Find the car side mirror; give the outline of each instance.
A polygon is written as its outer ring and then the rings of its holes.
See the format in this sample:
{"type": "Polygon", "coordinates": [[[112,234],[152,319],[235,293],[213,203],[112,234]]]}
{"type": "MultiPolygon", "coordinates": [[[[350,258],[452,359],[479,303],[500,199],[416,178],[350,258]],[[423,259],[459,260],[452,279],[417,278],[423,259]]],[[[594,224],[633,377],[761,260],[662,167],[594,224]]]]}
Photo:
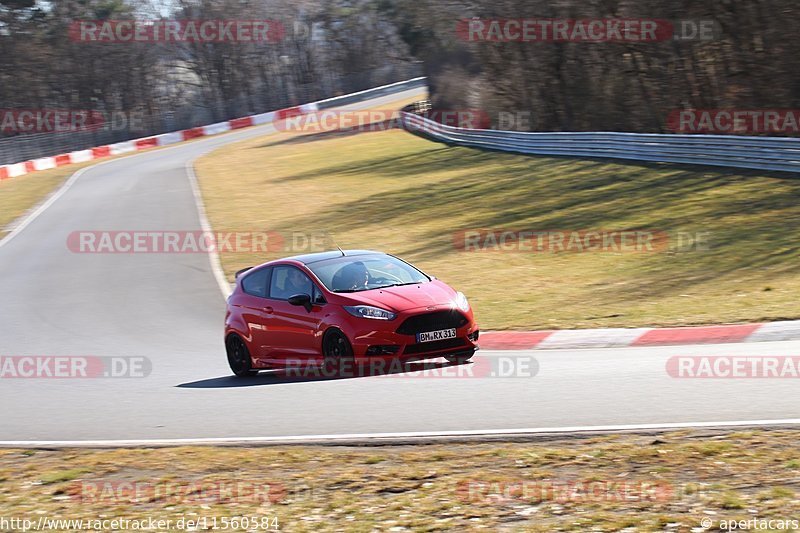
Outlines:
{"type": "Polygon", "coordinates": [[[305,307],[306,311],[310,313],[312,309],[311,296],[307,294],[298,294],[292,296],[288,299],[288,303],[295,306],[300,306],[305,307]]]}

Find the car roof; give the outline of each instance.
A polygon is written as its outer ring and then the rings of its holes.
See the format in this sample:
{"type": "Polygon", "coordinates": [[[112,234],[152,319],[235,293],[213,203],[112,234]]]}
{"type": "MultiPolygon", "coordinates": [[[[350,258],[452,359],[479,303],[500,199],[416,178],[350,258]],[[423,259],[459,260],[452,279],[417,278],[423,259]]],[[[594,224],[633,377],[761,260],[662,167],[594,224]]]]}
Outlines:
{"type": "Polygon", "coordinates": [[[307,265],[332,259],[340,258],[345,256],[352,257],[375,255],[386,256],[384,252],[365,250],[340,250],[323,252],[306,254],[282,258],[258,265],[247,267],[236,272],[235,277],[237,280],[245,274],[253,270],[259,269],[287,262],[298,262],[304,265],[307,265]]]}
{"type": "Polygon", "coordinates": [[[306,254],[289,257],[279,260],[280,261],[287,261],[292,260],[302,263],[306,265],[318,262],[341,257],[345,256],[349,257],[354,256],[377,255],[387,255],[382,252],[366,250],[344,250],[342,251],[336,250],[334,251],[330,251],[306,254]]]}

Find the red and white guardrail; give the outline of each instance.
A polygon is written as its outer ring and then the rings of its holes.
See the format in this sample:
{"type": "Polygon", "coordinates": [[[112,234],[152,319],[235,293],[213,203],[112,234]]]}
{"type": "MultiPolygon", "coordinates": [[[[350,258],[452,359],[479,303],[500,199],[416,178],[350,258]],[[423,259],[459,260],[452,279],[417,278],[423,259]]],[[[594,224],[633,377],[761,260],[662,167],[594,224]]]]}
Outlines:
{"type": "Polygon", "coordinates": [[[243,117],[208,125],[142,138],[27,161],[14,164],[0,166],[0,181],[30,173],[122,154],[173,144],[200,137],[214,135],[237,129],[258,125],[310,113],[336,105],[344,105],[368,98],[386,95],[422,86],[427,82],[425,76],[410,79],[301,105],[260,114],[243,117]]]}
{"type": "Polygon", "coordinates": [[[0,180],[12,178],[38,171],[51,169],[75,163],[81,163],[103,158],[177,143],[196,138],[218,134],[233,130],[267,123],[317,111],[317,103],[311,103],[266,113],[248,116],[208,125],[142,138],[92,148],[8,165],[0,166],[0,180]]]}

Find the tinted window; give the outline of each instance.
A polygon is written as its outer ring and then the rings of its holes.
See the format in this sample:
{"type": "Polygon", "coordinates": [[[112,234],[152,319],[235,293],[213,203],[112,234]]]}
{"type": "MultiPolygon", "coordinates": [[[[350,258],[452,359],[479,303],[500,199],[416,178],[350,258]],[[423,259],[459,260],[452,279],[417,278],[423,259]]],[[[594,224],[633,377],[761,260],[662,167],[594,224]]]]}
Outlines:
{"type": "Polygon", "coordinates": [[[249,274],[242,280],[242,287],[245,293],[255,296],[265,298],[267,293],[267,288],[270,268],[265,268],[249,274]]]}
{"type": "Polygon", "coordinates": [[[342,257],[310,264],[309,267],[325,286],[333,292],[355,292],[392,286],[422,283],[429,281],[427,276],[412,266],[392,256],[377,255],[342,257]]]}
{"type": "Polygon", "coordinates": [[[283,300],[287,300],[290,297],[299,294],[307,294],[312,297],[313,284],[307,275],[297,268],[289,266],[274,266],[270,289],[270,298],[283,300]]]}

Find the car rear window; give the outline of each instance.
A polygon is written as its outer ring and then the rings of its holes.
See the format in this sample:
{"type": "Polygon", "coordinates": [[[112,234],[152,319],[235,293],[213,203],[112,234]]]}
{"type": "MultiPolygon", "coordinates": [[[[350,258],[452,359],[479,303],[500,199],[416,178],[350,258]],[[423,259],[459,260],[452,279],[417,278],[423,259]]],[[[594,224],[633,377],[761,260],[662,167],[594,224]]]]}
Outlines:
{"type": "Polygon", "coordinates": [[[268,282],[270,270],[269,268],[264,268],[248,274],[242,279],[242,288],[245,293],[266,299],[268,282]]]}

